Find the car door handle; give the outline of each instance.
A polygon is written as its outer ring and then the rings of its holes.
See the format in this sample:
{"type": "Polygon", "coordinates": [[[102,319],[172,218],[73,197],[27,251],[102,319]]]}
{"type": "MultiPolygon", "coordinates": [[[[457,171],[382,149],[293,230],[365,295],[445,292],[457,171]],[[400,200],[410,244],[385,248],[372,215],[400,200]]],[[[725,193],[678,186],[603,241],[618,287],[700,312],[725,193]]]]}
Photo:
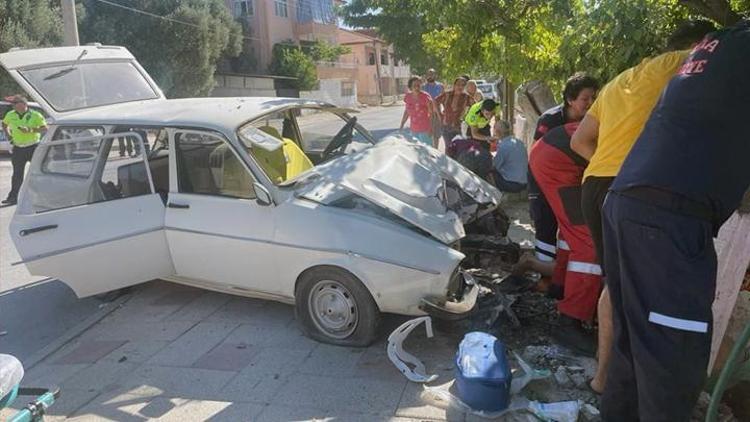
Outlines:
{"type": "Polygon", "coordinates": [[[191,205],[187,204],[179,204],[170,202],[168,205],[169,208],[182,209],[189,209],[191,205]]]}
{"type": "Polygon", "coordinates": [[[50,230],[58,228],[58,227],[58,224],[48,225],[27,229],[23,229],[19,231],[19,235],[23,237],[28,235],[48,230],[50,230]]]}

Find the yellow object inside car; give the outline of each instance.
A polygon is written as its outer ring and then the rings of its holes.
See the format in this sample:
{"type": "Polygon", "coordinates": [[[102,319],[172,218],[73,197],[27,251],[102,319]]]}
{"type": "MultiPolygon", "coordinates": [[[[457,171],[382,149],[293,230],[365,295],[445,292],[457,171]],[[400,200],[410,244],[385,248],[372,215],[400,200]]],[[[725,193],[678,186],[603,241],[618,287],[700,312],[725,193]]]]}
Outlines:
{"type": "Polygon", "coordinates": [[[263,126],[258,129],[283,141],[282,147],[274,151],[270,151],[260,148],[253,148],[252,153],[271,180],[275,183],[280,183],[290,179],[307,170],[313,167],[313,164],[297,144],[292,140],[288,138],[283,138],[275,128],[270,126],[263,126]]]}

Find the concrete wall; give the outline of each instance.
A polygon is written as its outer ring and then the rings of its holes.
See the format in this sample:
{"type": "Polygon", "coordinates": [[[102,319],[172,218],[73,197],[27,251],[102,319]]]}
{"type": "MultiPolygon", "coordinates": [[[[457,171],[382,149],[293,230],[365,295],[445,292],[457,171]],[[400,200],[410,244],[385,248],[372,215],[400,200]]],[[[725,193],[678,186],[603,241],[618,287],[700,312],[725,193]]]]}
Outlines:
{"type": "Polygon", "coordinates": [[[225,75],[215,74],[216,85],[210,94],[211,97],[250,97],[256,96],[277,97],[274,85],[274,79],[253,76],[231,75],[225,75]]]}
{"type": "Polygon", "coordinates": [[[347,79],[324,79],[319,81],[319,89],[314,91],[300,91],[300,98],[323,101],[331,103],[341,107],[357,107],[357,86],[356,82],[345,80],[347,79]],[[347,83],[351,83],[352,90],[351,95],[344,96],[342,92],[342,85],[347,83]]]}

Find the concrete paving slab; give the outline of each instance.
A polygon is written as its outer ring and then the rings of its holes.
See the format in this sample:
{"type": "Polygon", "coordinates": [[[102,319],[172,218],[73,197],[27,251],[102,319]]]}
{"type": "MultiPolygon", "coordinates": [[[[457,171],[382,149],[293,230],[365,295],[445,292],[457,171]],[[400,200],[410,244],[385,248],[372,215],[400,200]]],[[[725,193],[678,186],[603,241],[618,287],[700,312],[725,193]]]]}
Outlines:
{"type": "Polygon", "coordinates": [[[61,365],[41,363],[28,371],[25,375],[23,381],[23,386],[44,387],[48,387],[54,385],[60,385],[66,380],[90,366],[90,364],[73,364],[61,365]]]}
{"type": "Polygon", "coordinates": [[[214,292],[203,292],[205,293],[196,298],[166,318],[169,321],[201,321],[208,317],[224,306],[236,296],[214,292]]]}
{"type": "Polygon", "coordinates": [[[176,339],[195,325],[193,322],[187,321],[150,322],[132,321],[121,321],[115,322],[107,321],[103,321],[82,335],[81,339],[106,341],[111,340],[138,341],[171,341],[176,339]]]}
{"type": "Polygon", "coordinates": [[[397,369],[389,359],[385,347],[377,346],[367,347],[354,368],[353,377],[380,379],[388,381],[400,381],[405,379],[404,375],[397,369]]]}
{"type": "Polygon", "coordinates": [[[341,412],[361,412],[371,414],[394,415],[407,381],[399,382],[391,382],[379,380],[369,380],[346,378],[338,378],[309,375],[296,375],[293,382],[288,383],[272,400],[270,404],[278,404],[282,405],[290,403],[341,412]]]}
{"type": "Polygon", "coordinates": [[[417,422],[413,419],[395,418],[389,416],[349,412],[326,411],[312,407],[300,406],[293,406],[271,405],[264,408],[262,413],[255,418],[254,422],[300,421],[331,422],[417,422]]]}
{"type": "Polygon", "coordinates": [[[182,307],[201,296],[206,291],[188,286],[178,286],[180,287],[175,287],[165,294],[160,296],[151,302],[150,303],[151,306],[164,307],[174,307],[172,306],[182,307]]]}
{"type": "Polygon", "coordinates": [[[423,398],[424,386],[413,382],[408,382],[405,389],[396,412],[396,416],[421,419],[463,421],[465,417],[464,413],[454,409],[450,408],[446,405],[442,407],[436,406],[423,398]]]}
{"type": "Polygon", "coordinates": [[[349,377],[353,376],[358,363],[366,350],[362,348],[349,348],[320,344],[303,363],[300,368],[300,373],[333,377],[349,377]]]}
{"type": "Polygon", "coordinates": [[[267,328],[271,327],[276,328],[285,327],[292,323],[294,319],[294,310],[292,306],[270,301],[240,297],[236,297],[230,301],[209,317],[205,321],[231,321],[255,325],[267,328]]]}
{"type": "Polygon", "coordinates": [[[223,322],[201,322],[196,325],[147,361],[151,365],[174,366],[190,366],[216,346],[236,328],[239,324],[232,322],[225,321],[223,322]]]}
{"type": "MultiPolygon", "coordinates": [[[[44,419],[45,422],[55,422],[64,420],[79,408],[88,403],[100,393],[84,390],[70,389],[66,389],[56,400],[53,406],[48,409],[44,419]]],[[[0,413],[0,420],[6,421],[25,405],[35,398],[23,396],[18,398],[10,408],[3,409],[0,413]]]]}
{"type": "Polygon", "coordinates": [[[144,416],[139,413],[144,408],[154,399],[149,397],[144,397],[136,395],[118,394],[107,394],[98,396],[89,404],[79,410],[68,420],[80,422],[99,421],[136,422],[148,421],[148,417],[144,416]]]}
{"type": "Polygon", "coordinates": [[[103,358],[99,361],[112,363],[117,362],[142,363],[145,362],[169,344],[169,341],[144,340],[146,341],[135,340],[126,342],[119,348],[113,351],[108,355],[103,358]]]}
{"type": "Polygon", "coordinates": [[[136,368],[136,364],[126,363],[116,363],[100,362],[94,364],[79,372],[64,381],[61,386],[61,390],[67,390],[68,388],[99,392],[104,391],[109,387],[117,384],[122,377],[131,372],[136,368]]]}
{"type": "Polygon", "coordinates": [[[171,396],[177,396],[194,399],[219,399],[217,392],[229,382],[237,373],[226,371],[220,371],[191,368],[180,368],[146,365],[136,370],[120,382],[121,387],[116,391],[127,394],[145,396],[157,396],[167,394],[171,396]]]}
{"type": "Polygon", "coordinates": [[[279,395],[288,383],[293,382],[294,376],[289,374],[261,372],[258,372],[248,372],[238,375],[228,383],[228,385],[222,389],[219,395],[222,399],[237,402],[251,402],[266,405],[279,395]]]}
{"type": "Polygon", "coordinates": [[[59,364],[95,363],[100,359],[109,354],[113,351],[119,348],[127,342],[123,341],[107,341],[90,340],[79,342],[75,348],[54,362],[54,363],[59,364]]]}
{"type": "Polygon", "coordinates": [[[198,359],[192,366],[196,368],[230,371],[240,371],[246,367],[251,363],[254,356],[258,353],[258,349],[247,344],[225,343],[216,347],[198,359]]]}
{"type": "Polygon", "coordinates": [[[309,352],[321,344],[307,337],[295,326],[290,326],[284,329],[266,327],[249,324],[242,324],[225,339],[225,342],[232,343],[242,343],[255,346],[297,350],[303,350],[309,352]]]}

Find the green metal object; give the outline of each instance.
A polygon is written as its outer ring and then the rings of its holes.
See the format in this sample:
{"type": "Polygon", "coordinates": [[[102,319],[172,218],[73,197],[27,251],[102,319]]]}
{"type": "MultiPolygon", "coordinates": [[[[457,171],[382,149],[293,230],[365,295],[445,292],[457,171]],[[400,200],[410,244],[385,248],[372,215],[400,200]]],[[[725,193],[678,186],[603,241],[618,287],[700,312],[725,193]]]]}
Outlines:
{"type": "Polygon", "coordinates": [[[710,404],[706,416],[706,422],[715,422],[717,418],[719,405],[724,392],[733,376],[735,369],[742,354],[750,340],[750,320],[746,325],[740,336],[732,349],[728,359],[724,367],[721,372],[712,394],[710,404]]]}

